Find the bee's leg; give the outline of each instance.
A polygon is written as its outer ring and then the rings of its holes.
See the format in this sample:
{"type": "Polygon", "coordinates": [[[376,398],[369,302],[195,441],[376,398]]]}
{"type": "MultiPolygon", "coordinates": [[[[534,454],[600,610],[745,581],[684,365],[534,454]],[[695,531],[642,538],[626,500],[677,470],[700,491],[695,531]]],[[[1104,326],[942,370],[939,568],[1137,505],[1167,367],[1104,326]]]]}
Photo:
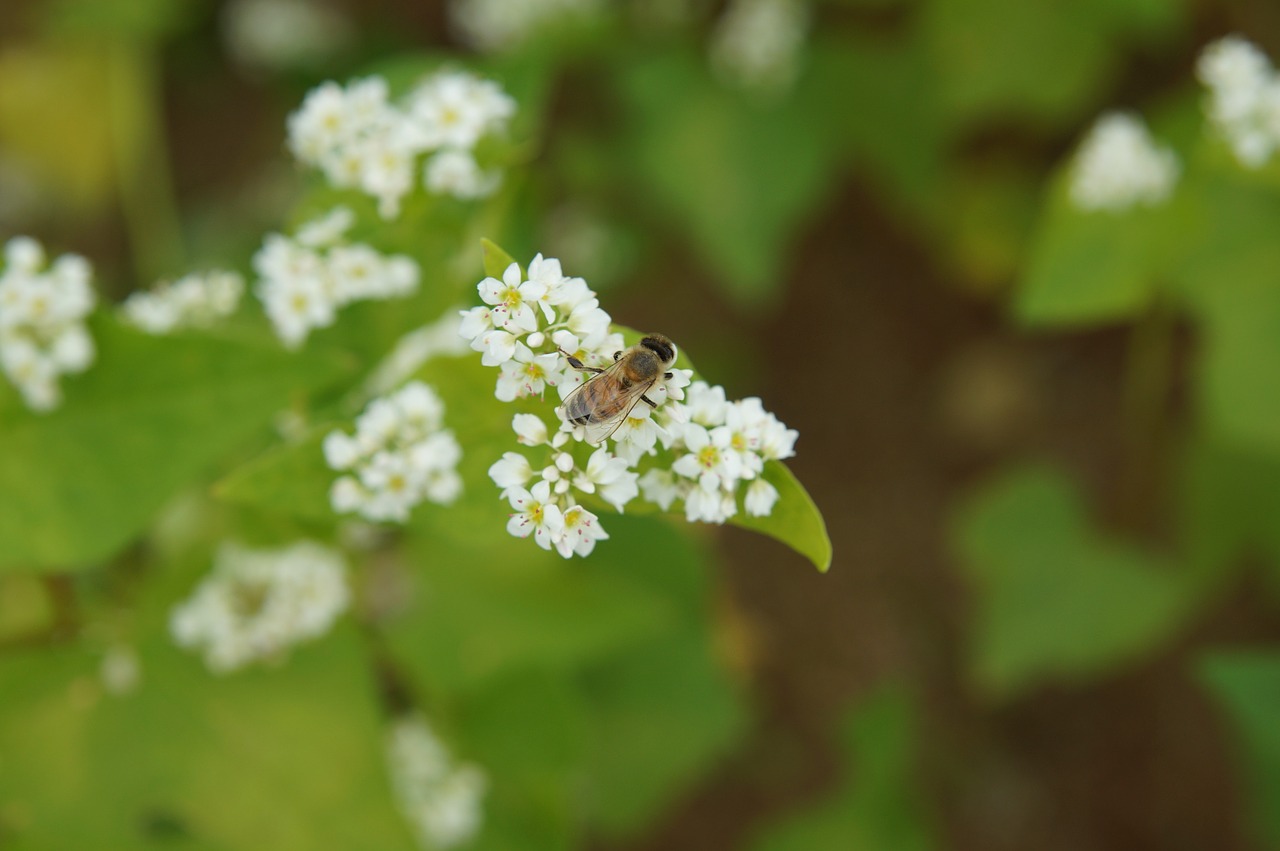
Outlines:
{"type": "Polygon", "coordinates": [[[673,372],[665,372],[664,375],[664,379],[669,379],[673,378],[673,372]]]}
{"type": "Polygon", "coordinates": [[[647,397],[647,395],[641,395],[640,399],[645,402],[652,408],[656,409],[657,404],[647,397]]]}
{"type": "Polygon", "coordinates": [[[597,374],[604,372],[603,369],[587,366],[578,359],[566,352],[562,349],[558,349],[566,358],[569,364],[574,370],[585,371],[597,374]]]}

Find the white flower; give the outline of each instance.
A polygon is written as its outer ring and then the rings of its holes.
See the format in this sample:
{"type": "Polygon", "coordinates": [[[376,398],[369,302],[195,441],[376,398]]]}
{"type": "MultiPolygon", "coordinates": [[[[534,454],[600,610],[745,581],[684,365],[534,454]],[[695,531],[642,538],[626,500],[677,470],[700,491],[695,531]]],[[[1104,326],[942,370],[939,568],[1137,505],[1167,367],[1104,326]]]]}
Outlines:
{"type": "Polygon", "coordinates": [[[499,50],[514,46],[528,39],[532,34],[554,22],[596,13],[604,6],[601,0],[496,0],[452,0],[448,7],[451,23],[465,42],[486,51],[499,50]]]}
{"type": "Polygon", "coordinates": [[[136,326],[151,334],[165,334],[185,327],[205,327],[232,314],[237,307],[244,289],[244,280],[238,273],[224,271],[211,271],[204,274],[189,274],[170,284],[162,283],[149,292],[134,292],[121,305],[125,318],[136,326]]]}
{"type": "Polygon", "coordinates": [[[537,544],[544,549],[550,549],[564,529],[564,517],[558,504],[552,500],[550,484],[546,480],[537,482],[530,491],[518,486],[507,489],[507,498],[514,512],[510,515],[507,527],[508,532],[514,536],[523,538],[533,534],[537,544]]]}
{"type": "Polygon", "coordinates": [[[517,398],[541,397],[547,385],[556,386],[560,376],[557,370],[560,359],[558,355],[552,354],[536,355],[524,344],[516,342],[513,358],[500,365],[501,369],[495,393],[500,401],[512,401],[517,398]]]}
{"type": "Polygon", "coordinates": [[[688,486],[676,477],[670,470],[655,468],[647,472],[639,478],[638,483],[645,500],[656,504],[665,511],[670,508],[675,499],[682,497],[688,486]]]}
{"type": "Polygon", "coordinates": [[[537,329],[537,321],[530,303],[536,303],[545,289],[537,282],[523,280],[518,264],[512,262],[504,272],[502,281],[488,276],[478,284],[477,290],[484,303],[501,308],[494,311],[493,321],[513,333],[527,333],[537,329]]]}
{"type": "Polygon", "coordinates": [[[487,785],[484,773],[474,764],[457,763],[421,715],[414,714],[398,719],[389,731],[387,746],[388,768],[398,804],[424,848],[447,848],[464,843],[475,835],[482,821],[481,804],[487,785]]]}
{"type": "Polygon", "coordinates": [[[609,537],[598,521],[598,517],[580,505],[576,505],[567,509],[563,515],[563,528],[555,539],[555,547],[562,557],[569,558],[575,554],[586,558],[593,551],[596,541],[605,539],[609,537]]]}
{"type": "Polygon", "coordinates": [[[518,453],[509,451],[504,453],[501,459],[489,467],[488,474],[495,484],[505,492],[511,488],[524,486],[533,475],[533,469],[526,457],[518,453]]]}
{"type": "MultiPolygon", "coordinates": [[[[346,88],[328,82],[309,93],[299,110],[289,119],[289,146],[300,161],[320,168],[335,187],[358,189],[377,199],[381,217],[398,217],[404,198],[413,188],[421,157],[444,148],[425,169],[425,184],[430,191],[445,192],[463,197],[481,197],[497,187],[500,175],[480,173],[469,150],[485,135],[503,132],[516,107],[513,100],[495,84],[463,72],[446,71],[427,78],[400,103],[392,102],[386,81],[378,76],[351,82],[346,88]]],[[[319,246],[326,235],[323,227],[318,234],[304,234],[319,246]]]]}
{"type": "Polygon", "coordinates": [[[770,514],[779,497],[777,489],[763,478],[757,478],[748,486],[744,501],[744,506],[747,513],[753,516],[766,516],[770,514]]]}
{"type": "Polygon", "coordinates": [[[308,0],[234,0],[223,8],[222,22],[225,40],[236,60],[248,67],[276,71],[299,67],[316,66],[330,59],[353,39],[351,23],[329,5],[308,0]]]}
{"type": "Polygon", "coordinates": [[[469,151],[450,148],[438,152],[427,161],[424,176],[425,187],[433,193],[450,195],[465,200],[482,198],[492,194],[498,187],[501,180],[498,174],[482,171],[469,151]]]}
{"type": "Polygon", "coordinates": [[[1152,205],[1164,201],[1171,193],[1179,171],[1177,160],[1171,150],[1157,147],[1140,118],[1126,113],[1108,113],[1098,120],[1081,146],[1074,167],[1070,192],[1073,203],[1082,210],[1124,210],[1138,204],[1152,205]]]}
{"type": "Polygon", "coordinates": [[[409,109],[423,134],[426,147],[469,150],[485,135],[502,130],[515,111],[515,102],[494,83],[464,72],[443,72],[426,80],[411,93],[409,109]]]}
{"type": "Polygon", "coordinates": [[[256,292],[279,337],[290,347],[299,347],[313,329],[332,325],[341,306],[358,300],[395,298],[412,293],[418,286],[419,272],[417,264],[410,258],[400,255],[384,256],[365,244],[344,242],[342,237],[350,214],[339,208],[316,220],[301,225],[298,238],[290,239],[278,234],[269,234],[254,259],[254,266],[260,277],[256,292]]]}
{"type": "Polygon", "coordinates": [[[774,94],[790,87],[799,70],[799,59],[808,26],[808,4],[799,0],[732,0],[718,22],[711,38],[710,56],[713,67],[726,81],[745,89],[755,90],[763,94],[774,94]]]}
{"type": "Polygon", "coordinates": [[[1201,54],[1197,66],[1197,75],[1210,91],[1207,109],[1210,121],[1231,147],[1239,162],[1249,168],[1258,168],[1267,162],[1280,144],[1280,78],[1264,53],[1251,43],[1237,36],[1228,36],[1206,47],[1201,54]]]}
{"type": "Polygon", "coordinates": [[[513,418],[512,426],[517,436],[517,440],[520,444],[528,446],[538,446],[548,442],[548,431],[546,423],[538,416],[531,414],[515,414],[513,418]]]}
{"type": "Polygon", "coordinates": [[[639,491],[637,484],[638,474],[629,469],[630,465],[626,459],[614,456],[602,447],[598,449],[590,456],[585,470],[580,471],[574,476],[572,483],[575,488],[587,493],[599,492],[602,498],[621,512],[625,504],[638,495],[639,491]]]}
{"type": "Polygon", "coordinates": [[[93,308],[96,300],[90,281],[91,269],[83,258],[73,255],[60,256],[44,272],[45,254],[41,244],[28,237],[16,237],[5,244],[5,270],[0,276],[0,366],[33,410],[46,411],[58,406],[63,398],[58,378],[63,374],[85,371],[95,358],[95,346],[84,321],[93,308]]]}
{"type": "Polygon", "coordinates": [[[433,389],[420,382],[412,382],[394,394],[373,400],[356,419],[354,435],[335,430],[326,436],[322,446],[327,463],[333,470],[353,470],[354,476],[340,476],[330,488],[330,504],[336,513],[359,513],[365,520],[406,522],[412,509],[424,500],[447,505],[461,493],[462,481],[455,470],[462,451],[451,431],[443,429],[444,405],[433,389]]]}
{"type": "Polygon", "coordinates": [[[324,634],[349,604],[344,561],[338,553],[312,542],[304,541],[280,550],[253,550],[227,543],[218,551],[212,573],[198,586],[192,596],[173,610],[170,621],[171,634],[180,646],[202,650],[207,666],[216,673],[225,673],[259,659],[278,657],[291,646],[324,634]]]}

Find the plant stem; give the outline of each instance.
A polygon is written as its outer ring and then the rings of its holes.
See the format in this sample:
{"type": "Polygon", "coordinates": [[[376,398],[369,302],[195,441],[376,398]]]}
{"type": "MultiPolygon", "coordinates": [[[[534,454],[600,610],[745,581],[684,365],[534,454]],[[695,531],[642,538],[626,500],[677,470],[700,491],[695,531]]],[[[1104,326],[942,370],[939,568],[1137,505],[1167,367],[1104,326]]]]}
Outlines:
{"type": "Polygon", "coordinates": [[[1160,461],[1164,457],[1168,436],[1169,400],[1176,315],[1167,305],[1155,303],[1133,327],[1130,335],[1125,375],[1122,417],[1125,460],[1120,481],[1124,518],[1140,530],[1152,521],[1154,504],[1159,487],[1160,461]]]}

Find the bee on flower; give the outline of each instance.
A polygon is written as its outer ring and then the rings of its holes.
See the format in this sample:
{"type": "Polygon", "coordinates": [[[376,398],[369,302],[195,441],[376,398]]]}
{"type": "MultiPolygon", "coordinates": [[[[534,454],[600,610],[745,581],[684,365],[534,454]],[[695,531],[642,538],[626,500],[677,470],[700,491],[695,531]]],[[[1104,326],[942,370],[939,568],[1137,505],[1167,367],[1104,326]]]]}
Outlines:
{"type": "Polygon", "coordinates": [[[462,311],[458,331],[485,364],[498,369],[494,396],[503,401],[540,400],[547,404],[542,413],[517,413],[512,420],[518,451],[505,452],[488,471],[510,506],[507,531],[567,558],[587,555],[608,536],[597,511],[608,506],[621,513],[631,501],[639,497],[668,511],[680,503],[688,520],[722,524],[742,510],[756,517],[771,513],[779,497],[776,488],[763,478],[766,462],[793,456],[797,432],[784,426],[754,398],[728,403],[723,388],[692,380],[692,370],[677,367],[678,348],[665,334],[648,334],[628,348],[584,280],[565,276],[558,260],[537,255],[525,271],[511,262],[499,278],[487,277],[476,286],[483,305],[462,311]],[[555,388],[562,404],[546,399],[548,388],[555,388]]]}

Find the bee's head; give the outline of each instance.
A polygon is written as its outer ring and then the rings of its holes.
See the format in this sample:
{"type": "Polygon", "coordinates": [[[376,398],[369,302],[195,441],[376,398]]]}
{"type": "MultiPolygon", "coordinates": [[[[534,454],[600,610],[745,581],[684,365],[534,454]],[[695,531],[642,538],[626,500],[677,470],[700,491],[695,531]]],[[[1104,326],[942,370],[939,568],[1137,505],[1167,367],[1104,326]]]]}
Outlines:
{"type": "Polygon", "coordinates": [[[669,338],[660,334],[650,334],[641,339],[639,345],[652,351],[661,359],[664,366],[670,366],[675,360],[677,352],[676,347],[669,338]]]}

